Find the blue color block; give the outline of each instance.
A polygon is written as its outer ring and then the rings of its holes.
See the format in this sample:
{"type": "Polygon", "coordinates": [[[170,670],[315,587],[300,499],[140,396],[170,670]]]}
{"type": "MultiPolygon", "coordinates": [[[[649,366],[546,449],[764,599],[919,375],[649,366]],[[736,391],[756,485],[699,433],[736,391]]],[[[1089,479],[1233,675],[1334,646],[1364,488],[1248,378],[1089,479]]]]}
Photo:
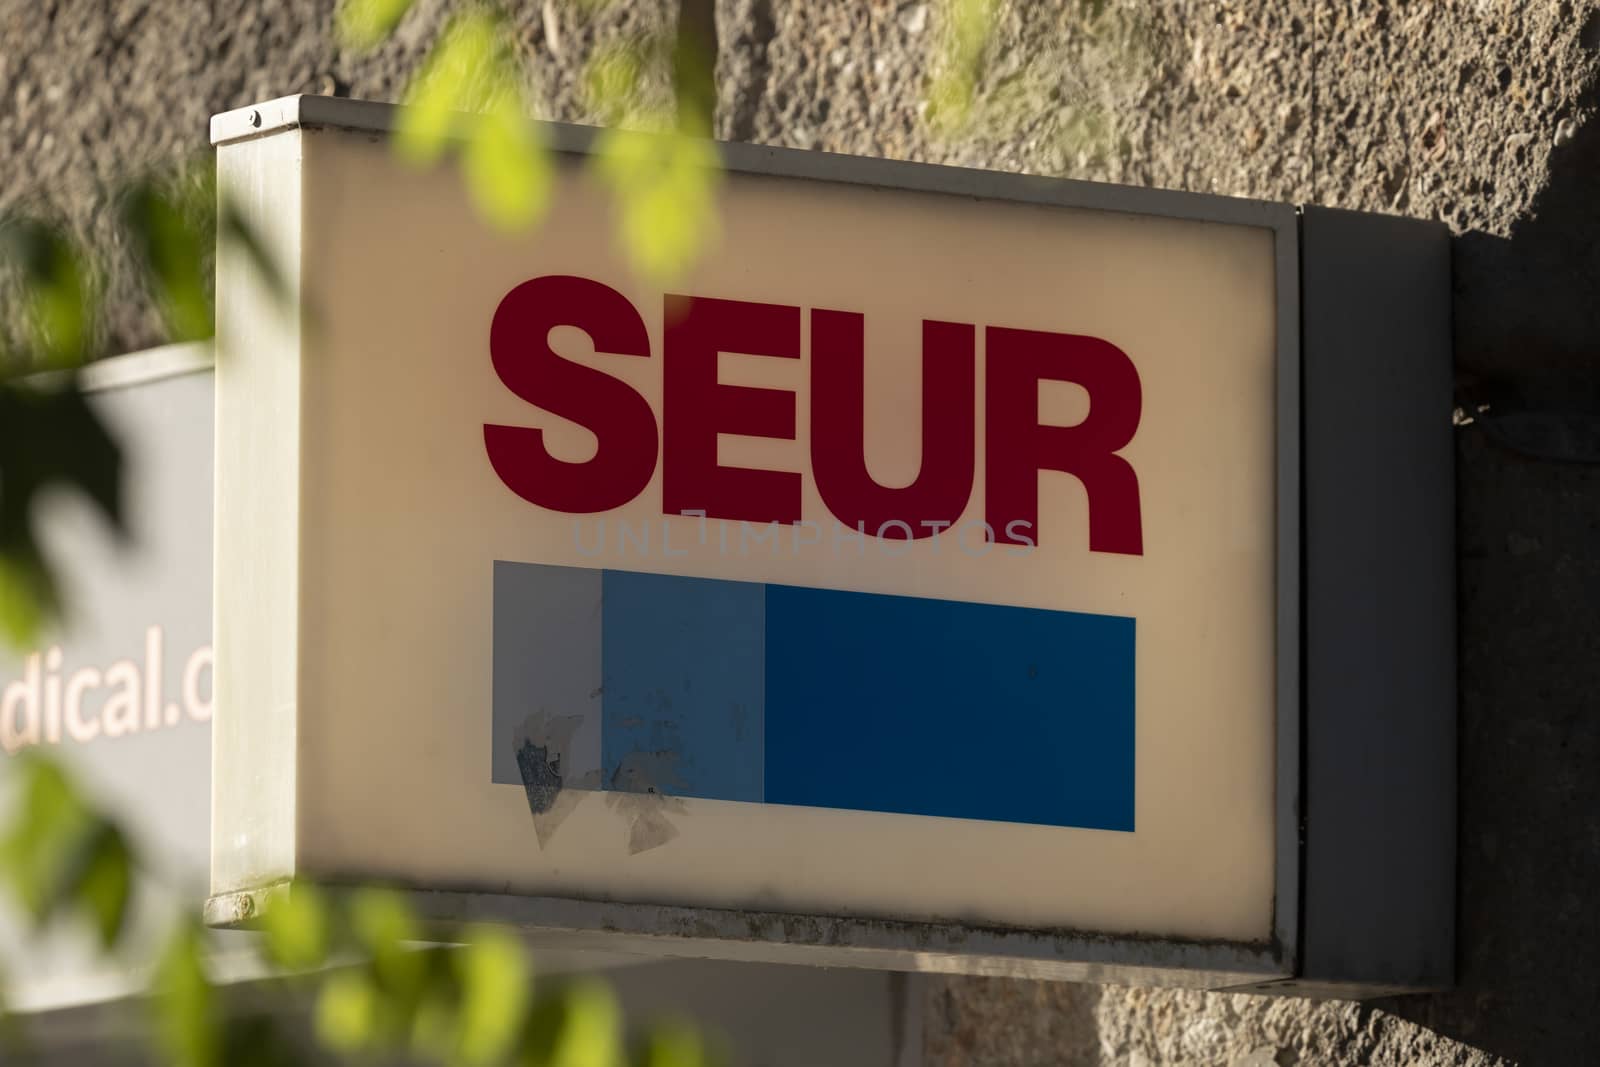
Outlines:
{"type": "Polygon", "coordinates": [[[636,573],[497,563],[494,575],[494,781],[520,781],[509,762],[521,723],[562,725],[571,736],[562,770],[576,783],[596,769],[600,789],[705,798],[1127,831],[1135,822],[1135,620],[1127,618],[919,598],[636,573]]]}
{"type": "Polygon", "coordinates": [[[743,801],[761,801],[763,794],[764,597],[762,584],[689,578],[607,570],[603,574],[601,615],[603,694],[601,763],[604,789],[743,801]]]}
{"type": "Polygon", "coordinates": [[[775,803],[1130,831],[1134,829],[1134,619],[938,600],[777,586],[767,587],[766,713],[766,801],[775,803]]]}

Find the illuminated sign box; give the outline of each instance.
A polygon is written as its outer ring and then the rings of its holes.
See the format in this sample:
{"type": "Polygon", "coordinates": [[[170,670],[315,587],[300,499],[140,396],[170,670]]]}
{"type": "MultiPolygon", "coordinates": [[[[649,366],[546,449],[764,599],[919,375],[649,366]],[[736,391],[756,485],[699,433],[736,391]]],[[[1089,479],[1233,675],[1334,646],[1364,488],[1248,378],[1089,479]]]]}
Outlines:
{"type": "MultiPolygon", "coordinates": [[[[1322,704],[1352,698],[1328,737],[1400,726],[1366,698],[1322,688],[1301,666],[1375,632],[1312,598],[1324,585],[1345,605],[1375,589],[1428,615],[1405,642],[1452,633],[1431,566],[1410,567],[1411,549],[1450,561],[1448,437],[1416,419],[1448,358],[1437,228],[1246,201],[727,146],[714,239],[688,274],[665,287],[636,275],[615,237],[614,204],[583,166],[589,130],[547,128],[561,160],[549,217],[533,232],[508,236],[478,219],[454,170],[404,168],[385,144],[392,107],[293,97],[214,119],[220,178],[290,266],[291,308],[281,308],[225,248],[219,263],[217,618],[213,920],[238,922],[291,876],[410,885],[441,920],[488,914],[555,939],[633,943],[670,953],[1239,987],[1322,982],[1353,990],[1448,983],[1449,958],[1313,966],[1325,927],[1299,907],[1320,866],[1351,858],[1300,827],[1319,796],[1339,797],[1373,769],[1317,762],[1322,704]],[[1418,435],[1375,460],[1376,478],[1319,497],[1308,473],[1342,435],[1308,391],[1326,365],[1332,395],[1378,365],[1392,378],[1376,437],[1418,435]],[[1325,340],[1301,333],[1324,297],[1303,285],[1324,245],[1336,285],[1393,288],[1398,307],[1371,320],[1338,314],[1325,340]],[[1367,531],[1389,481],[1408,480],[1421,509],[1385,531],[1391,557],[1372,565],[1336,527],[1367,531]]],[[[1428,684],[1398,734],[1418,830],[1405,848],[1448,859],[1453,826],[1427,822],[1450,797],[1449,663],[1411,666],[1428,684]]],[[[1375,870],[1334,895],[1434,905],[1452,888],[1375,870]]],[[[1360,668],[1342,677],[1392,689],[1404,679],[1360,668]]],[[[1328,825],[1360,813],[1337,800],[1328,825]]]]}

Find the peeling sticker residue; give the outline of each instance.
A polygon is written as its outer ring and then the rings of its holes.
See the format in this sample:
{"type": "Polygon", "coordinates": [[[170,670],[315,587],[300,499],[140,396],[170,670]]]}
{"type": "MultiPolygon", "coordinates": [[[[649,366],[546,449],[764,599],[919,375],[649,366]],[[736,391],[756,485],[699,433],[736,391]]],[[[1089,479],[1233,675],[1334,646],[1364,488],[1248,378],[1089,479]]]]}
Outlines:
{"type": "Polygon", "coordinates": [[[629,830],[628,845],[630,854],[637,854],[668,842],[677,836],[678,831],[664,816],[659,810],[645,810],[638,813],[633,819],[629,830]]]}
{"type": "Polygon", "coordinates": [[[535,815],[540,815],[550,810],[561,790],[560,757],[550,755],[548,747],[535,745],[530,741],[524,741],[517,752],[517,761],[531,812],[535,815]]]}
{"type": "Polygon", "coordinates": [[[678,754],[670,749],[626,753],[607,781],[597,768],[571,774],[573,739],[584,722],[581,715],[550,716],[542,710],[527,717],[516,732],[516,760],[540,847],[547,847],[558,828],[588,793],[605,789],[607,807],[622,818],[628,852],[635,855],[671,841],[679,832],[667,816],[686,813],[684,802],[662,791],[684,787],[676,768],[678,754]]]}
{"type": "Polygon", "coordinates": [[[607,785],[606,801],[608,808],[619,813],[627,821],[627,843],[630,854],[637,854],[666,843],[678,835],[677,829],[666,817],[667,813],[684,814],[687,809],[683,801],[662,792],[663,788],[682,788],[682,783],[676,774],[677,752],[664,751],[632,751],[623,757],[607,785]]]}
{"type": "Polygon", "coordinates": [[[605,795],[607,807],[623,818],[626,828],[628,850],[630,854],[637,854],[667,843],[678,835],[678,830],[668,818],[668,814],[681,815],[686,813],[686,806],[681,799],[656,792],[625,793],[607,791],[605,795]]]}
{"type": "Polygon", "coordinates": [[[677,773],[678,752],[669,749],[653,751],[634,751],[624,755],[606,785],[609,790],[632,793],[661,793],[683,788],[684,784],[677,773]]]}
{"type": "Polygon", "coordinates": [[[517,764],[540,846],[545,848],[561,824],[582,799],[584,790],[597,790],[600,786],[600,771],[594,770],[573,774],[571,751],[574,736],[583,723],[582,716],[550,716],[541,711],[528,717],[517,731],[516,744],[517,764]]]}

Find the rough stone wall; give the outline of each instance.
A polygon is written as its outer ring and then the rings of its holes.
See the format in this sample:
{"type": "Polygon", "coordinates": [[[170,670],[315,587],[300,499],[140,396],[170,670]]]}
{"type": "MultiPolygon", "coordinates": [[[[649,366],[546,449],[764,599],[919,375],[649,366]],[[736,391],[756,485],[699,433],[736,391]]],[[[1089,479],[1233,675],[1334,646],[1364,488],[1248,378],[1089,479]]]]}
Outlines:
{"type": "MultiPolygon", "coordinates": [[[[938,14],[926,3],[889,0],[722,0],[721,135],[777,144],[1318,203],[1444,219],[1455,229],[1456,346],[1463,410],[1458,420],[1461,665],[1459,989],[1367,1005],[965,979],[930,981],[926,1046],[931,1064],[1552,1064],[1593,1062],[1600,1038],[1600,923],[1593,903],[1600,867],[1600,471],[1569,457],[1600,452],[1600,135],[1595,122],[1600,10],[1598,0],[1110,0],[1100,22],[1085,22],[1081,0],[1007,0],[1004,39],[986,84],[1004,103],[980,109],[978,132],[958,138],[932,137],[919,109],[938,14]]],[[[291,91],[395,99],[445,5],[425,0],[382,51],[358,57],[331,43],[331,0],[0,0],[0,210],[22,200],[55,204],[107,248],[115,245],[100,194],[135,166],[204,150],[208,114],[291,91]]],[[[596,43],[661,25],[665,3],[622,0],[590,19],[568,0],[525,0],[515,8],[519,38],[548,116],[583,120],[577,76],[596,43]]],[[[155,324],[132,291],[115,291],[106,329],[113,346],[139,347],[155,339],[155,324]]]]}

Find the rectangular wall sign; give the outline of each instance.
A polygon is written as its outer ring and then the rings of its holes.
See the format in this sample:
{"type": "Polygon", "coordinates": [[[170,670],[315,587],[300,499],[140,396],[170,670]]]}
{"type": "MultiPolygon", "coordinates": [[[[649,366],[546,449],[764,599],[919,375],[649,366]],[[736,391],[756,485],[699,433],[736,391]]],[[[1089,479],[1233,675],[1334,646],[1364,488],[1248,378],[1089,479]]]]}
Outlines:
{"type": "Polygon", "coordinates": [[[1287,206],[730,146],[717,179],[715,226],[690,270],[669,280],[637,273],[619,235],[615,197],[591,172],[585,130],[547,127],[559,158],[549,211],[534,229],[508,234],[482,221],[451,162],[420,171],[397,160],[386,139],[392,108],[296,97],[216,119],[220,178],[290,269],[287,309],[225,248],[219,267],[216,811],[212,871],[217,910],[294,875],[385,882],[528,901],[530,926],[669,939],[754,915],[868,924],[872,933],[708,934],[687,951],[735,955],[757,940],[786,960],[831,945],[829,961],[1233,985],[1291,973],[1295,922],[1298,596],[1296,216],[1287,206]]]}

